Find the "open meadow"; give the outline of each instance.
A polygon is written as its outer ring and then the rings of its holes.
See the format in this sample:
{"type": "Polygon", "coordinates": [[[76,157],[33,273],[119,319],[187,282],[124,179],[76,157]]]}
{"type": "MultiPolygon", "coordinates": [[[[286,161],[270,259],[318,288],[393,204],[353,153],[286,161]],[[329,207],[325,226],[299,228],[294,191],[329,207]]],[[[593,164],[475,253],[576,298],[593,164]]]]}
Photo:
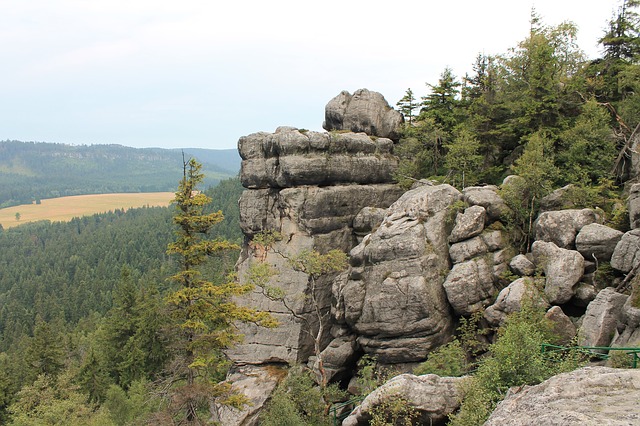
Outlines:
{"type": "Polygon", "coordinates": [[[42,204],[27,204],[0,209],[0,224],[6,229],[30,222],[45,220],[56,221],[68,221],[75,217],[79,217],[121,209],[125,209],[149,206],[168,206],[175,194],[171,192],[152,192],[148,193],[133,193],[99,194],[72,196],[40,200],[42,204]]]}

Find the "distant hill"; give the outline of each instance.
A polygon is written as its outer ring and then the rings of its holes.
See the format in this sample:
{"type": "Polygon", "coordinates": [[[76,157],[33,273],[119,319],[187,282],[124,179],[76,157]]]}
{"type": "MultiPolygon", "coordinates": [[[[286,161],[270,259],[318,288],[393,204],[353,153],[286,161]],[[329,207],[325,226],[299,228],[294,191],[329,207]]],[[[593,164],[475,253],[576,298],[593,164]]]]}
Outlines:
{"type": "MultiPolygon", "coordinates": [[[[13,141],[0,141],[0,208],[33,202],[42,199],[73,195],[127,192],[151,192],[174,191],[182,175],[182,150],[154,148],[134,148],[117,145],[82,145],[78,146],[49,143],[13,141]]],[[[203,171],[206,176],[205,187],[214,185],[221,180],[236,176],[239,171],[240,158],[236,150],[184,149],[186,158],[194,157],[203,164],[203,171]]]]}

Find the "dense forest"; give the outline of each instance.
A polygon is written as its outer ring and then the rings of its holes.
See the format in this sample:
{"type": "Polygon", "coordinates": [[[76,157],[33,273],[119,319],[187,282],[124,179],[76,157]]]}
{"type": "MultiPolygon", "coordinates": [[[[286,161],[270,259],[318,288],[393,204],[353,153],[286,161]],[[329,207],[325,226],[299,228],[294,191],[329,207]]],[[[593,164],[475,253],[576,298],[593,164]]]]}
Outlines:
{"type": "MultiPolygon", "coordinates": [[[[31,223],[0,232],[0,422],[15,425],[42,424],[99,425],[174,424],[168,406],[194,400],[196,394],[175,394],[168,401],[165,394],[176,384],[167,380],[177,368],[172,362],[197,333],[185,330],[202,325],[193,318],[176,318],[177,307],[197,307],[195,283],[214,283],[205,289],[211,292],[227,288],[227,274],[237,257],[237,250],[226,251],[202,263],[197,274],[183,265],[191,250],[190,230],[176,236],[175,216],[182,214],[172,207],[133,209],[75,219],[68,223],[31,223]],[[167,254],[167,246],[182,237],[185,247],[172,246],[174,255],[167,254]],[[194,292],[180,292],[181,283],[194,292]]],[[[522,227],[522,246],[526,248],[530,224],[541,198],[560,185],[574,184],[574,197],[584,204],[602,206],[609,221],[619,221],[622,187],[630,179],[629,160],[640,122],[640,25],[637,0],[624,0],[602,35],[602,57],[586,59],[576,44],[577,28],[569,22],[550,28],[532,13],[529,36],[505,54],[477,56],[473,74],[459,78],[447,67],[438,82],[427,83],[428,94],[418,99],[411,88],[397,104],[407,119],[396,152],[402,159],[397,181],[407,185],[417,179],[429,178],[462,187],[478,183],[499,184],[506,175],[517,174],[525,178],[517,193],[503,195],[515,212],[513,225],[522,227]]],[[[180,151],[167,156],[159,150],[139,150],[109,146],[74,147],[6,141],[0,143],[0,179],[7,184],[0,189],[0,207],[53,196],[95,192],[174,190],[184,171],[180,151]],[[101,179],[110,170],[110,179],[101,179]]],[[[237,202],[241,189],[238,179],[230,179],[206,191],[213,201],[205,212],[223,211],[226,220],[212,226],[208,236],[240,243],[237,202]]],[[[208,360],[195,356],[202,347],[186,349],[189,368],[200,367],[211,384],[224,376],[225,363],[214,350],[208,360]]],[[[220,324],[221,333],[203,344],[225,345],[215,339],[229,339],[226,318],[203,321],[203,328],[220,324]]],[[[217,180],[236,173],[204,166],[206,177],[217,180]]],[[[198,229],[198,218],[189,216],[179,222],[183,231],[193,222],[198,229]]],[[[328,419],[320,414],[315,421],[295,424],[327,424],[328,419]]],[[[182,203],[189,207],[191,191],[183,191],[182,203]]],[[[288,406],[287,419],[298,415],[288,406]]],[[[225,298],[213,308],[225,308],[225,298]]]]}
{"type": "MultiPolygon", "coordinates": [[[[174,238],[173,218],[175,207],[121,210],[74,219],[67,223],[32,223],[0,232],[0,424],[6,419],[8,405],[15,400],[18,391],[38,378],[41,373],[66,373],[75,386],[80,382],[79,393],[87,392],[94,401],[104,401],[110,385],[116,384],[128,390],[133,380],[151,379],[160,368],[168,349],[162,346],[162,321],[163,295],[173,286],[166,278],[177,271],[174,257],[167,255],[167,246],[174,238]],[[120,351],[123,346],[135,343],[140,348],[156,347],[159,353],[143,354],[130,365],[120,356],[134,356],[120,351]],[[82,382],[91,362],[104,373],[101,384],[82,382]],[[118,333],[132,333],[128,338],[136,336],[130,343],[118,333]]],[[[213,199],[206,212],[221,210],[228,219],[213,226],[208,236],[239,243],[241,238],[237,202],[242,189],[237,178],[223,181],[204,192],[213,199]]],[[[207,275],[221,280],[236,261],[238,251],[230,250],[205,265],[207,275]]]]}
{"type": "MultiPolygon", "coordinates": [[[[173,191],[181,175],[182,151],[156,148],[137,149],[118,145],[86,145],[76,146],[59,144],[11,141],[0,141],[0,208],[29,203],[42,199],[74,195],[127,192],[154,192],[173,191]]],[[[240,159],[236,150],[225,150],[185,149],[185,155],[197,155],[190,151],[196,152],[207,160],[202,161],[207,178],[204,185],[210,186],[221,180],[235,176],[238,172],[240,159]]]]}

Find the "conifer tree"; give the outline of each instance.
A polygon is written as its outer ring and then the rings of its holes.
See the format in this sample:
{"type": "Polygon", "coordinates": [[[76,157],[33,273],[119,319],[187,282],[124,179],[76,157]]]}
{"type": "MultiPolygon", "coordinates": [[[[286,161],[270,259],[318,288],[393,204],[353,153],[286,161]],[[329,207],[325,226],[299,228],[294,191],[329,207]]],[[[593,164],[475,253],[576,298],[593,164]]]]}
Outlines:
{"type": "Polygon", "coordinates": [[[231,405],[242,405],[243,399],[228,393],[228,386],[215,383],[209,373],[217,368],[222,356],[220,351],[238,341],[240,337],[234,325],[236,321],[250,322],[264,326],[274,326],[275,322],[269,314],[236,304],[231,298],[252,291],[252,285],[239,285],[234,279],[222,284],[216,284],[204,277],[199,268],[209,257],[230,249],[236,249],[236,245],[223,240],[209,240],[206,236],[211,227],[223,220],[222,212],[204,213],[204,209],[211,202],[210,198],[198,190],[198,185],[202,183],[204,176],[201,172],[201,164],[192,159],[183,164],[183,177],[174,198],[176,209],[173,222],[177,225],[176,240],[168,245],[168,253],[178,255],[180,270],[170,279],[178,284],[178,289],[168,295],[167,300],[178,329],[177,355],[172,366],[174,379],[178,384],[172,396],[170,411],[177,414],[179,423],[200,424],[198,410],[206,406],[212,396],[221,396],[219,403],[231,405]]]}

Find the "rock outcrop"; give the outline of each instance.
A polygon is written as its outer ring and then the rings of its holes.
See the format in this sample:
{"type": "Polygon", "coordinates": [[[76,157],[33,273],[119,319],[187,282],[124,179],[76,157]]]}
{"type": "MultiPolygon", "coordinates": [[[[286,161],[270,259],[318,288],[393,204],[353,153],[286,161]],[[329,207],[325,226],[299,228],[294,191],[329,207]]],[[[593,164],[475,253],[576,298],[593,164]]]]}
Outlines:
{"type": "Polygon", "coordinates": [[[325,112],[325,120],[322,127],[327,131],[340,130],[355,132],[363,132],[369,135],[397,140],[399,136],[398,129],[404,121],[402,114],[392,109],[380,93],[359,88],[352,96],[348,91],[343,91],[326,105],[325,112]]]}
{"type": "Polygon", "coordinates": [[[586,426],[617,425],[624,426],[640,424],[640,369],[625,370],[602,367],[586,367],[575,371],[555,376],[536,386],[526,386],[521,389],[512,389],[486,422],[484,426],[528,426],[539,425],[586,426]]]}
{"type": "MultiPolygon", "coordinates": [[[[259,133],[240,138],[239,149],[242,158],[241,181],[246,188],[240,200],[241,227],[249,242],[244,247],[237,266],[240,280],[244,280],[252,265],[259,261],[267,262],[277,273],[269,285],[279,287],[287,296],[287,308],[280,302],[266,299],[259,289],[242,302],[271,313],[281,324],[275,329],[264,329],[249,325],[241,326],[245,341],[227,353],[236,364],[259,364],[271,362],[305,362],[313,352],[313,343],[306,328],[317,329],[319,319],[309,297],[309,278],[305,273],[293,270],[287,258],[306,250],[316,250],[323,253],[335,248],[347,252],[357,243],[352,227],[355,216],[365,207],[386,208],[396,201],[403,191],[392,183],[392,173],[397,165],[397,160],[391,153],[393,144],[391,140],[350,133],[334,135],[312,132],[301,132],[293,127],[278,128],[274,134],[259,133]],[[283,237],[269,250],[265,251],[249,243],[254,236],[262,231],[277,231],[283,237]],[[294,320],[291,310],[306,320],[301,322],[294,320]]],[[[316,286],[322,290],[315,297],[323,316],[330,310],[332,276],[325,276],[316,286]]],[[[328,328],[323,340],[325,344],[329,342],[328,328]]]]}
{"type": "Polygon", "coordinates": [[[350,252],[351,267],[347,273],[334,283],[334,296],[336,300],[334,315],[336,319],[358,335],[358,342],[365,352],[377,356],[381,363],[411,362],[424,359],[427,353],[450,339],[454,324],[442,284],[445,276],[450,267],[447,241],[450,229],[447,224],[451,206],[462,198],[460,192],[448,185],[422,186],[407,192],[389,208],[381,225],[350,252]]]}

